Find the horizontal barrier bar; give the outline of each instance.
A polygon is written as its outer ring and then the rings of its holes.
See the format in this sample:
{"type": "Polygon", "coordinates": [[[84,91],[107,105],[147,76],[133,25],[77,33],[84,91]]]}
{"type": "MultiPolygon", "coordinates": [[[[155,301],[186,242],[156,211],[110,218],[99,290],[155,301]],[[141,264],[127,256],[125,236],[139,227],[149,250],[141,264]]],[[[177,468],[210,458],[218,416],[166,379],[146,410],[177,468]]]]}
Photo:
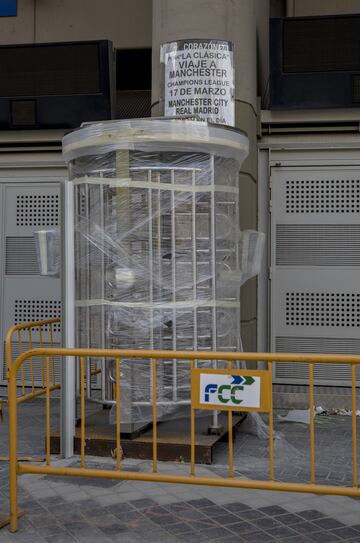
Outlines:
{"type": "MultiPolygon", "coordinates": [[[[32,399],[46,394],[46,388],[42,389],[40,389],[18,397],[17,399],[17,403],[19,404],[32,399]]],[[[57,390],[61,388],[61,384],[57,384],[50,387],[50,391],[52,391],[57,390]]]]}
{"type": "Polygon", "coordinates": [[[132,472],[115,470],[96,470],[84,468],[75,468],[25,465],[20,463],[18,469],[18,474],[43,474],[57,476],[71,476],[140,481],[182,484],[189,484],[207,486],[252,489],[274,490],[290,492],[338,495],[356,497],[360,497],[360,488],[339,486],[298,483],[254,480],[226,478],[216,478],[197,476],[188,476],[168,475],[155,473],[132,472]]]}
{"type": "Polygon", "coordinates": [[[256,352],[238,353],[231,352],[177,351],[153,350],[97,349],[63,348],[39,348],[35,349],[31,349],[19,355],[15,363],[15,372],[27,358],[43,355],[54,356],[76,356],[110,358],[133,358],[138,359],[145,358],[189,360],[225,360],[239,361],[243,360],[250,361],[277,362],[291,362],[325,364],[360,364],[360,355],[331,355],[308,353],[295,354],[293,353],[260,353],[256,352]]]}

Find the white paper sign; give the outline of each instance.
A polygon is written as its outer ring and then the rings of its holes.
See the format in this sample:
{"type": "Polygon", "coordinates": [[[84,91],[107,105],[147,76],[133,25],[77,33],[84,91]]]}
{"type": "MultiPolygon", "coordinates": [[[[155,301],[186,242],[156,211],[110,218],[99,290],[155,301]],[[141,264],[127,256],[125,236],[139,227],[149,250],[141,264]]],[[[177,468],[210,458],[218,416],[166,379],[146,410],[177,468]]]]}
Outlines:
{"type": "Polygon", "coordinates": [[[229,41],[192,39],[166,43],[161,47],[161,60],[164,64],[165,73],[164,112],[165,116],[195,116],[205,121],[233,126],[235,122],[233,48],[229,41]]]}
{"type": "Polygon", "coordinates": [[[234,407],[260,408],[260,376],[246,376],[210,373],[200,373],[200,404],[234,407]]]}

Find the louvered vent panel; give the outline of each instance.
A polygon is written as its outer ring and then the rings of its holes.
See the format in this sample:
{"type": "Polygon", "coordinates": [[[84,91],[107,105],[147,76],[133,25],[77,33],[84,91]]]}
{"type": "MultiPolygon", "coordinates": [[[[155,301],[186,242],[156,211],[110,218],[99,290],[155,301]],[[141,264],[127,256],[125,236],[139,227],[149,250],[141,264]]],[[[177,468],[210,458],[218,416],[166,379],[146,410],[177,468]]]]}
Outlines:
{"type": "MultiPolygon", "coordinates": [[[[285,352],[314,353],[343,354],[358,354],[360,351],[360,339],[301,337],[276,337],[275,350],[280,353],[285,352]]],[[[351,381],[351,369],[348,365],[338,364],[314,364],[314,373],[315,379],[325,381],[351,381]]],[[[275,377],[281,379],[285,379],[289,381],[300,380],[308,385],[309,375],[307,364],[289,363],[275,363],[275,377]]]]}
{"type": "Polygon", "coordinates": [[[35,275],[39,274],[39,268],[36,254],[34,238],[32,237],[8,236],[6,239],[6,250],[5,271],[6,275],[35,275]]]}
{"type": "Polygon", "coordinates": [[[316,326],[339,327],[360,327],[360,294],[356,293],[346,293],[286,292],[286,325],[291,326],[316,326]]]}
{"type": "MultiPolygon", "coordinates": [[[[339,71],[358,71],[360,64],[360,46],[359,23],[358,17],[349,15],[343,15],[339,17],[316,17],[305,20],[289,17],[284,20],[283,33],[284,42],[282,60],[284,72],[293,73],[339,71]]],[[[345,2],[341,2],[337,5],[341,6],[345,2]]]]}
{"type": "Polygon", "coordinates": [[[276,228],[276,265],[302,266],[360,266],[360,225],[298,225],[278,224],[276,228]]]}
{"type": "MultiPolygon", "coordinates": [[[[20,324],[18,323],[37,321],[52,318],[61,317],[61,301],[59,300],[24,299],[15,299],[14,304],[14,324],[20,324]]],[[[53,330],[56,332],[60,332],[60,324],[53,324],[53,330]]]]}
{"type": "Polygon", "coordinates": [[[59,195],[55,194],[18,194],[16,198],[16,222],[17,226],[26,227],[42,227],[57,226],[59,223],[59,195]]]}
{"type": "MultiPolygon", "coordinates": [[[[30,360],[24,362],[23,366],[24,370],[24,376],[25,386],[31,386],[32,382],[32,372],[31,365],[33,368],[35,386],[39,387],[42,386],[42,363],[45,370],[45,360],[41,361],[41,357],[32,357],[32,364],[30,360]]],[[[61,366],[60,357],[54,357],[54,366],[55,382],[59,384],[61,376],[61,366]]],[[[19,346],[17,342],[13,342],[12,347],[12,359],[15,360],[20,354],[19,346]]],[[[26,342],[22,342],[22,351],[24,352],[30,349],[30,344],[26,342]]],[[[6,367],[5,356],[3,356],[3,375],[6,376],[6,367]]],[[[52,384],[52,361],[50,358],[50,380],[52,384]]],[[[33,342],[33,348],[40,348],[40,344],[37,342],[33,342]]],[[[51,347],[51,344],[44,342],[42,347],[51,347]]],[[[21,371],[19,371],[18,383],[21,384],[21,371]]],[[[60,343],[54,343],[54,347],[60,347],[60,343]]],[[[5,342],[3,352],[5,353],[5,342]]],[[[43,375],[46,375],[45,371],[43,375]]]]}
{"type": "Polygon", "coordinates": [[[318,214],[325,213],[360,213],[360,179],[325,179],[319,180],[303,179],[301,180],[287,180],[285,199],[286,213],[295,213],[299,214],[308,213],[314,213],[318,214]]]}
{"type": "MultiPolygon", "coordinates": [[[[322,385],[317,384],[315,394],[324,394],[342,396],[351,396],[351,388],[342,386],[335,387],[335,382],[334,384],[322,385]]],[[[273,389],[273,393],[293,393],[295,394],[308,392],[308,386],[303,386],[305,385],[299,383],[294,385],[290,384],[280,383],[282,384],[274,384],[273,389]]]]}
{"type": "Polygon", "coordinates": [[[280,337],[276,337],[276,352],[288,352],[311,353],[345,354],[360,354],[360,339],[338,338],[304,337],[280,337]]]}
{"type": "MultiPolygon", "coordinates": [[[[338,364],[314,364],[314,377],[315,381],[326,381],[335,382],[342,381],[351,382],[351,370],[349,366],[338,364]]],[[[275,375],[276,379],[284,379],[289,382],[296,381],[301,381],[305,384],[309,384],[309,369],[307,364],[301,363],[275,363],[275,375]]]]}

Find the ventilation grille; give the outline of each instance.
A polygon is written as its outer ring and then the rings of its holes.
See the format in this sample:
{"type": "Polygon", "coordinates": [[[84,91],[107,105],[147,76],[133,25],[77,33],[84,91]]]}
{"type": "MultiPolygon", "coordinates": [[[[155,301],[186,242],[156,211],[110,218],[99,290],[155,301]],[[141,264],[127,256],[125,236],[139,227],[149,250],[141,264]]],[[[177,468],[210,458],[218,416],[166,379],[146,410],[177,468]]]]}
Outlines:
{"type": "Polygon", "coordinates": [[[128,91],[117,91],[116,110],[116,117],[120,119],[151,117],[151,90],[140,90],[138,91],[130,90],[128,91]]]}
{"type": "MultiPolygon", "coordinates": [[[[61,317],[61,301],[57,300],[37,300],[27,299],[17,300],[14,301],[14,324],[20,324],[18,323],[37,321],[52,318],[61,317]]],[[[53,330],[56,332],[60,332],[60,323],[58,323],[53,325],[53,330]]]]}
{"type": "MultiPolygon", "coordinates": [[[[336,383],[332,383],[331,385],[317,385],[314,391],[316,396],[317,394],[322,395],[330,395],[343,396],[347,397],[351,396],[351,388],[342,386],[343,385],[336,386],[336,383]]],[[[309,392],[309,387],[305,385],[299,384],[288,384],[283,383],[279,384],[274,384],[273,389],[273,394],[305,394],[309,392]]]]}
{"type": "MultiPolygon", "coordinates": [[[[276,352],[320,353],[337,354],[345,354],[352,355],[360,352],[360,339],[329,338],[283,337],[276,337],[275,346],[276,352]]],[[[314,375],[317,380],[328,381],[336,383],[338,381],[351,381],[351,368],[345,364],[314,364],[314,375]]],[[[308,368],[307,364],[295,363],[275,363],[275,377],[279,379],[284,379],[290,382],[297,380],[301,380],[308,384],[309,376],[308,368]]]]}
{"type": "Polygon", "coordinates": [[[276,337],[275,348],[276,352],[289,352],[325,354],[348,354],[352,355],[360,353],[360,339],[342,338],[328,338],[306,337],[285,337],[279,336],[276,337]]]}
{"type": "Polygon", "coordinates": [[[6,237],[6,250],[5,273],[8,275],[34,275],[39,274],[39,268],[36,254],[34,238],[32,237],[10,237],[6,237]]]}
{"type": "Polygon", "coordinates": [[[310,326],[345,327],[360,327],[360,294],[354,293],[324,293],[302,292],[288,292],[286,295],[286,325],[291,326],[310,326]]]}
{"type": "MultiPolygon", "coordinates": [[[[45,360],[41,361],[41,357],[32,357],[32,364],[30,360],[24,362],[22,366],[24,369],[24,380],[25,386],[31,386],[32,382],[32,373],[31,366],[33,367],[34,377],[34,384],[38,387],[42,386],[42,364],[45,369],[45,360]]],[[[60,381],[61,375],[61,368],[60,357],[54,357],[54,369],[55,381],[58,385],[60,381]]],[[[14,342],[12,345],[12,359],[15,360],[20,354],[19,344],[14,342]]],[[[31,347],[29,343],[23,341],[22,346],[22,352],[28,351],[31,347]]],[[[5,354],[3,357],[3,376],[6,376],[6,365],[5,354]]],[[[52,367],[52,360],[50,360],[50,382],[52,383],[53,376],[52,367]]],[[[20,384],[22,380],[22,372],[19,370],[18,384],[20,384]]],[[[40,348],[40,343],[36,342],[32,343],[33,348],[40,348]]],[[[51,347],[51,343],[43,342],[43,348],[51,347]]],[[[60,343],[54,343],[54,347],[60,347],[60,343]]],[[[5,341],[4,343],[4,354],[5,352],[5,341]]],[[[44,376],[47,374],[44,370],[44,376]]]]}
{"type": "Polygon", "coordinates": [[[359,33],[360,23],[359,17],[352,15],[343,15],[338,17],[291,18],[285,18],[283,25],[283,69],[285,73],[319,72],[336,71],[358,71],[360,67],[360,37],[359,33]]]}
{"type": "Polygon", "coordinates": [[[26,227],[36,227],[57,226],[59,222],[59,196],[54,194],[30,195],[18,194],[16,200],[16,222],[17,226],[26,227]]]}
{"type": "MultiPolygon", "coordinates": [[[[334,385],[340,381],[351,382],[351,370],[349,366],[338,364],[314,364],[314,376],[315,382],[326,381],[334,382],[334,385]]],[[[308,384],[309,382],[309,369],[307,364],[301,363],[275,363],[275,378],[287,380],[290,382],[298,380],[308,384]]]]}
{"type": "Polygon", "coordinates": [[[360,225],[277,225],[276,230],[276,265],[303,266],[360,266],[360,225]]]}
{"type": "Polygon", "coordinates": [[[336,180],[290,180],[286,181],[286,213],[356,213],[360,212],[360,179],[338,179],[336,180]]]}

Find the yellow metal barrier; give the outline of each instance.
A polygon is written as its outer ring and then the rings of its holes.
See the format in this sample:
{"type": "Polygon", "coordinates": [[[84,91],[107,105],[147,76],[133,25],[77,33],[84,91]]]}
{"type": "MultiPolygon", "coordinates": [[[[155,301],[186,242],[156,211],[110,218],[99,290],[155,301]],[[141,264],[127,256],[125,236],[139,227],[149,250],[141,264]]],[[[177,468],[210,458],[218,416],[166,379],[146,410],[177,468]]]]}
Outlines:
{"type": "MultiPolygon", "coordinates": [[[[18,521],[17,480],[19,474],[45,474],[55,476],[83,476],[87,477],[183,484],[206,485],[220,487],[259,489],[339,495],[359,497],[357,461],[356,398],[356,367],[360,362],[360,356],[321,355],[303,354],[205,352],[132,350],[117,350],[45,348],[31,350],[21,354],[9,369],[9,430],[10,452],[10,531],[16,531],[18,521]],[[316,484],[315,461],[315,440],[314,417],[310,416],[310,483],[294,483],[275,481],[274,474],[272,381],[271,376],[273,361],[279,362],[306,363],[309,367],[309,393],[311,414],[314,412],[314,364],[350,364],[352,368],[352,391],[353,475],[353,487],[316,484]],[[204,408],[204,399],[197,388],[199,381],[199,372],[203,374],[210,373],[239,376],[243,375],[245,380],[251,376],[259,382],[259,401],[256,407],[237,406],[243,411],[261,411],[269,413],[269,452],[269,480],[255,480],[235,478],[233,464],[232,425],[232,414],[233,408],[225,405],[228,399],[224,400],[224,406],[205,407],[220,410],[227,410],[229,419],[228,435],[229,439],[229,477],[205,477],[196,475],[195,456],[195,409],[204,408]],[[188,362],[190,367],[192,388],[191,393],[191,459],[188,475],[166,474],[158,473],[157,454],[157,366],[160,361],[169,358],[188,362]],[[121,469],[120,405],[121,381],[120,365],[123,359],[132,359],[135,364],[137,359],[148,359],[152,369],[153,443],[153,460],[152,473],[125,471],[121,469]],[[85,361],[87,357],[115,360],[116,435],[117,445],[114,469],[90,469],[85,467],[85,361]],[[52,388],[50,376],[50,363],[54,356],[66,357],[71,356],[76,357],[80,365],[80,372],[81,462],[79,468],[52,466],[50,454],[50,395],[52,388]],[[17,456],[17,410],[18,400],[16,396],[17,376],[25,361],[35,356],[43,356],[45,360],[46,428],[46,465],[34,465],[22,463],[17,456]],[[233,370],[233,363],[240,360],[265,361],[268,365],[267,370],[233,370]],[[227,369],[209,369],[201,368],[201,361],[227,361],[227,369]]],[[[222,385],[221,389],[230,388],[226,385],[222,385]]]]}
{"type": "MultiPolygon", "coordinates": [[[[26,341],[30,348],[33,349],[33,337],[36,332],[38,335],[39,348],[43,348],[43,342],[44,334],[48,332],[50,349],[54,347],[54,325],[61,322],[61,318],[52,318],[50,319],[17,324],[10,328],[6,336],[5,345],[5,353],[7,373],[8,375],[13,363],[13,347],[17,342],[18,352],[20,355],[24,352],[23,345],[26,341]],[[17,339],[14,341],[14,336],[17,339]]],[[[46,394],[44,368],[44,357],[40,355],[41,365],[41,374],[42,382],[40,387],[35,387],[35,378],[32,357],[29,360],[30,370],[31,392],[26,393],[25,378],[24,365],[22,365],[21,372],[21,390],[20,395],[17,391],[17,399],[18,403],[46,394]]],[[[51,391],[60,388],[60,384],[56,383],[55,370],[55,361],[53,356],[52,361],[52,380],[51,391]]],[[[4,405],[8,403],[8,399],[0,399],[0,420],[2,420],[2,410],[4,405]]]]}

